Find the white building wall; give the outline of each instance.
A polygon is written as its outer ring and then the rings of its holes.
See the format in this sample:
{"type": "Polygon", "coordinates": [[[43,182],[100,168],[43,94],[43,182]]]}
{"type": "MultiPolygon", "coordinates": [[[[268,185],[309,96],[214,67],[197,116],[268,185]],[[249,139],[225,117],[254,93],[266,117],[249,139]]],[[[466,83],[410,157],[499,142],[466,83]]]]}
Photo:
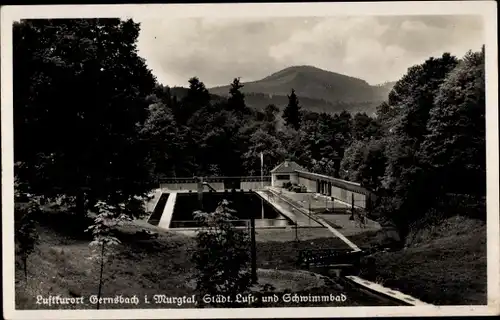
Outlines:
{"type": "MultiPolygon", "coordinates": [[[[224,183],[222,182],[208,182],[208,184],[216,190],[224,190],[224,183]]],[[[204,189],[204,191],[207,191],[211,189],[207,186],[205,186],[204,189]]]]}
{"type": "Polygon", "coordinates": [[[264,187],[272,185],[271,184],[271,182],[267,181],[262,182],[258,181],[255,181],[251,182],[241,182],[240,184],[240,188],[243,190],[248,190],[252,189],[253,190],[257,190],[262,189],[262,184],[264,187]]]}
{"type": "Polygon", "coordinates": [[[283,184],[289,182],[298,184],[298,174],[296,173],[273,173],[271,174],[272,182],[272,186],[275,187],[283,187],[283,184]],[[282,176],[284,175],[288,175],[289,177],[289,179],[278,179],[277,175],[278,176],[282,176]]]}
{"type": "Polygon", "coordinates": [[[198,185],[197,183],[162,183],[164,184],[160,184],[162,191],[167,193],[170,191],[189,190],[193,190],[193,192],[197,191],[198,185]]]}
{"type": "Polygon", "coordinates": [[[332,186],[332,197],[347,203],[350,205],[352,201],[352,197],[354,194],[354,205],[360,207],[364,208],[366,205],[366,200],[367,196],[363,194],[361,194],[343,189],[335,186],[332,186]]]}

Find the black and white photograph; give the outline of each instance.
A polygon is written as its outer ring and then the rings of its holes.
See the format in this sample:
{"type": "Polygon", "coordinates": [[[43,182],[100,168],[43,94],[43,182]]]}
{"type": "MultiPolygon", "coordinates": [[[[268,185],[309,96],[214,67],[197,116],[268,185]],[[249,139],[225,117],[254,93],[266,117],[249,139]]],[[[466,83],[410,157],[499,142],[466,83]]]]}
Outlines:
{"type": "Polygon", "coordinates": [[[498,86],[496,1],[432,2],[201,4],[2,6],[1,11],[1,59],[3,306],[5,319],[94,319],[343,317],[489,315],[500,314],[498,164],[498,86]]]}

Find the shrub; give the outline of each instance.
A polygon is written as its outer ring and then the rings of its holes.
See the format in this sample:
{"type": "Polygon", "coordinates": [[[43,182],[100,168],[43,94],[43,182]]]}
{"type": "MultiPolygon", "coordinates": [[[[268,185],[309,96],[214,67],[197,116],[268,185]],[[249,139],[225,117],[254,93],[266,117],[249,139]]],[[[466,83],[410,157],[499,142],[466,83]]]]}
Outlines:
{"type": "Polygon", "coordinates": [[[194,276],[196,283],[196,289],[202,296],[206,294],[213,296],[220,294],[233,297],[233,301],[236,294],[246,292],[249,288],[251,284],[251,275],[249,271],[248,264],[250,261],[250,240],[248,232],[244,229],[238,229],[234,228],[230,221],[235,219],[232,213],[235,211],[228,207],[228,201],[224,199],[214,213],[194,212],[195,219],[200,222],[201,228],[198,232],[196,237],[197,247],[192,257],[193,261],[196,266],[196,271],[194,276]]]}
{"type": "Polygon", "coordinates": [[[39,236],[36,227],[36,222],[37,214],[41,211],[37,199],[30,198],[26,207],[17,211],[18,215],[20,212],[21,216],[16,219],[16,228],[15,239],[18,252],[21,256],[26,282],[28,277],[28,259],[30,255],[35,249],[35,247],[39,240],[39,236]]]}

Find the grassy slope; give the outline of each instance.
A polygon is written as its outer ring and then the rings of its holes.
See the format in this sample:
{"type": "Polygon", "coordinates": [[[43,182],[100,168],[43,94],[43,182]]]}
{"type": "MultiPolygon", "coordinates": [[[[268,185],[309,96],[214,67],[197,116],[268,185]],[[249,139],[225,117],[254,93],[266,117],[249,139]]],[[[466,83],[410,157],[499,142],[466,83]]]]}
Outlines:
{"type": "MultiPolygon", "coordinates": [[[[414,235],[411,245],[405,250],[397,252],[380,252],[364,260],[360,276],[404,292],[429,303],[444,305],[455,304],[461,305],[474,304],[485,304],[487,296],[486,241],[486,224],[481,221],[457,216],[446,220],[436,226],[427,228],[414,235]]],[[[369,248],[379,244],[379,234],[375,231],[370,231],[351,236],[346,233],[347,237],[360,248],[369,248]]],[[[340,240],[334,238],[318,241],[337,246],[340,240]]],[[[286,248],[276,248],[280,245],[276,243],[275,250],[279,252],[287,252],[286,248]]],[[[338,230],[345,233],[346,230],[338,230]]]]}
{"type": "Polygon", "coordinates": [[[360,276],[414,296],[426,302],[441,305],[486,304],[487,292],[487,279],[486,258],[487,254],[486,241],[486,226],[482,222],[459,217],[455,217],[446,221],[438,227],[422,231],[415,243],[405,250],[392,253],[378,253],[366,259],[360,276]],[[370,267],[370,259],[375,265],[370,267]]]}
{"type": "MultiPolygon", "coordinates": [[[[373,256],[376,268],[370,268],[368,264],[364,263],[361,276],[412,295],[427,302],[438,304],[485,304],[486,294],[486,229],[484,223],[455,217],[439,227],[419,233],[413,246],[403,251],[392,253],[378,253],[373,256]]],[[[131,225],[122,228],[121,238],[122,242],[105,268],[105,283],[103,287],[103,296],[167,293],[174,296],[195,294],[192,286],[186,285],[194,270],[189,258],[189,252],[194,246],[193,238],[176,233],[169,233],[151,226],[147,227],[161,233],[157,240],[136,240],[132,234],[148,225],[144,223],[131,225]]],[[[35,303],[36,295],[87,296],[97,293],[99,264],[89,259],[91,255],[88,236],[74,233],[76,223],[67,222],[58,226],[39,226],[41,241],[29,262],[29,280],[26,286],[21,266],[16,267],[16,307],[24,309],[38,308],[35,303]]],[[[257,260],[259,268],[286,270],[294,270],[297,253],[293,240],[257,242],[257,260]]],[[[306,239],[306,233],[299,234],[300,241],[297,248],[346,248],[345,244],[335,237],[306,239]]],[[[369,247],[377,242],[374,231],[348,237],[361,247],[369,247]]],[[[356,297],[356,290],[350,290],[350,305],[375,304],[362,296],[356,297]]],[[[306,291],[319,293],[330,290],[328,286],[306,291]]],[[[85,308],[96,308],[86,304],[85,308]]],[[[139,303],[138,308],[146,305],[139,303]]],[[[150,305],[147,307],[163,307],[150,305]]]]}
{"type": "MultiPolygon", "coordinates": [[[[104,282],[102,296],[113,297],[117,294],[128,296],[137,295],[141,298],[146,294],[151,298],[152,295],[162,293],[171,296],[179,296],[196,294],[191,280],[194,270],[190,258],[190,252],[194,247],[194,239],[178,233],[170,233],[144,223],[135,223],[120,228],[119,238],[123,242],[114,251],[104,270],[104,282]],[[155,240],[136,240],[134,232],[146,228],[159,232],[159,238],[155,240]]],[[[56,215],[46,220],[39,226],[40,242],[35,252],[30,256],[28,271],[29,276],[27,284],[24,279],[23,270],[19,263],[16,267],[16,307],[20,309],[46,309],[50,307],[35,304],[37,295],[59,295],[63,297],[87,297],[97,294],[98,288],[99,262],[91,259],[92,250],[89,246],[90,239],[88,234],[76,232],[81,229],[81,221],[67,221],[58,224],[53,221],[61,221],[62,216],[56,215]]],[[[258,242],[257,253],[258,266],[265,269],[292,270],[295,262],[293,242],[282,241],[268,243],[258,242]]],[[[339,285],[330,280],[321,286],[311,287],[311,283],[300,278],[307,279],[300,272],[293,276],[285,272],[285,278],[276,280],[271,277],[263,275],[262,280],[278,287],[289,286],[301,293],[327,294],[339,291],[339,285]],[[295,280],[283,281],[287,277],[295,280]]],[[[343,305],[378,305],[380,301],[346,288],[343,292],[347,293],[350,299],[343,305]]],[[[319,247],[343,246],[338,239],[330,237],[301,242],[300,247],[305,247],[313,241],[319,247]]],[[[129,305],[125,307],[146,308],[170,308],[176,305],[147,305],[140,299],[141,303],[137,306],[129,305]]],[[[87,302],[84,306],[58,305],[49,308],[96,308],[87,302]]],[[[101,305],[101,308],[123,308],[123,305],[101,305]]],[[[323,306],[332,305],[324,302],[323,306]]],[[[188,305],[182,307],[194,307],[188,305]]]]}
{"type": "MultiPolygon", "coordinates": [[[[129,227],[121,238],[123,243],[113,251],[113,256],[105,266],[104,275],[103,296],[146,294],[168,293],[173,296],[189,295],[193,293],[191,289],[185,286],[186,278],[192,274],[192,270],[186,250],[192,246],[192,240],[187,237],[175,234],[161,233],[158,240],[133,241],[126,235],[138,228],[129,227]]],[[[50,294],[65,296],[87,296],[98,293],[99,262],[91,260],[92,250],[89,246],[89,241],[82,239],[73,239],[46,227],[38,227],[41,239],[36,251],[29,259],[29,277],[27,286],[20,266],[16,268],[16,307],[24,309],[30,309],[38,307],[34,303],[37,295],[46,296],[50,294]]],[[[83,308],[96,308],[87,304],[83,308]]],[[[145,307],[142,303],[136,307],[145,307]]]]}

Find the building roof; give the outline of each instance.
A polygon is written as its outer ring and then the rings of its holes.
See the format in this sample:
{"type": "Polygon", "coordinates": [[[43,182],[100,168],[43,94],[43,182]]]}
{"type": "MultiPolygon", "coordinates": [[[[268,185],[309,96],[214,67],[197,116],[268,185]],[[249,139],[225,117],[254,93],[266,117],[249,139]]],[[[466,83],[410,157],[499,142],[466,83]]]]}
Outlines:
{"type": "Polygon", "coordinates": [[[280,164],[272,170],[271,169],[271,173],[293,173],[297,170],[305,171],[305,169],[293,161],[284,161],[284,162],[280,164]]]}

